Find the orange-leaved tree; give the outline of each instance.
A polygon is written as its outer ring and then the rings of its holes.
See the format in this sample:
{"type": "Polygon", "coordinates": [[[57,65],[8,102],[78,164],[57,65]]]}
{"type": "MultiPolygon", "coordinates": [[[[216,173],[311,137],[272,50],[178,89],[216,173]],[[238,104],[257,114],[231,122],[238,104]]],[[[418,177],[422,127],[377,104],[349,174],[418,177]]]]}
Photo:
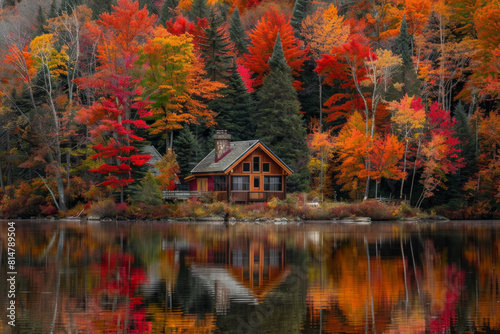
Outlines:
{"type": "Polygon", "coordinates": [[[152,125],[151,134],[165,133],[166,150],[172,149],[174,130],[182,129],[185,124],[203,124],[207,126],[214,126],[216,113],[208,107],[208,102],[220,96],[217,92],[226,85],[207,79],[205,70],[203,68],[203,63],[195,52],[191,37],[187,34],[182,34],[178,36],[172,34],[162,27],[158,27],[155,31],[155,37],[147,42],[143,49],[138,63],[144,66],[145,70],[141,84],[144,89],[144,95],[151,99],[155,121],[152,125]]]}
{"type": "Polygon", "coordinates": [[[320,128],[320,123],[316,120],[312,120],[310,127],[310,133],[307,138],[308,144],[311,150],[312,156],[308,166],[313,175],[313,189],[319,189],[322,196],[325,191],[324,186],[325,185],[324,178],[327,166],[325,163],[329,158],[334,146],[333,138],[331,135],[330,130],[326,131],[322,131],[320,128]]]}
{"type": "Polygon", "coordinates": [[[341,190],[349,191],[351,198],[357,198],[365,183],[368,175],[366,161],[370,150],[371,142],[370,137],[366,135],[364,121],[362,115],[356,111],[350,116],[334,141],[334,149],[335,161],[337,164],[336,173],[337,183],[343,185],[341,190]]]}
{"type": "Polygon", "coordinates": [[[378,186],[382,178],[397,180],[398,179],[403,179],[406,177],[406,173],[402,170],[401,161],[403,157],[404,149],[404,144],[399,141],[396,135],[388,134],[382,137],[375,138],[369,152],[370,160],[370,168],[369,172],[370,178],[376,181],[375,197],[377,198],[378,186]]]}
{"type": "MultiPolygon", "coordinates": [[[[303,42],[295,37],[293,28],[290,23],[290,17],[279,12],[273,8],[266,12],[249,35],[250,39],[249,54],[245,54],[243,65],[255,74],[256,77],[253,83],[254,87],[258,87],[262,85],[264,78],[270,71],[269,60],[273,52],[274,45],[279,32],[285,58],[292,71],[292,75],[296,77],[302,69],[304,63],[308,58],[308,46],[304,47],[303,42]]],[[[296,89],[301,88],[301,83],[296,80],[293,83],[296,89]]]]}

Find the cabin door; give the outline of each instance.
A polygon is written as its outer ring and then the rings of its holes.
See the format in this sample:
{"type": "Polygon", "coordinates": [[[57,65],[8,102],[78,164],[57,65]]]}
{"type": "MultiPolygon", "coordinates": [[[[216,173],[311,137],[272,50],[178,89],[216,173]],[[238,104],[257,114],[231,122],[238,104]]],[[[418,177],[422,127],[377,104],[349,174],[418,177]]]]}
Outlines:
{"type": "Polygon", "coordinates": [[[200,191],[208,191],[208,178],[198,178],[197,181],[197,190],[200,191]]]}

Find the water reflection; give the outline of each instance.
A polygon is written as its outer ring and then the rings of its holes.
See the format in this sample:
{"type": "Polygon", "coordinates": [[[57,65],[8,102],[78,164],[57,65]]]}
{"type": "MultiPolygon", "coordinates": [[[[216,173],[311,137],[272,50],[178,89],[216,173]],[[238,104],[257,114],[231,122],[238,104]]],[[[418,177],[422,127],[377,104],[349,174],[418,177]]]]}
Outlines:
{"type": "MultiPolygon", "coordinates": [[[[0,331],[20,333],[423,333],[500,331],[499,263],[500,247],[497,225],[492,223],[458,223],[414,225],[391,224],[355,225],[314,225],[284,226],[247,224],[231,226],[149,223],[116,223],[86,224],[16,222],[17,247],[16,328],[9,327],[5,315],[0,320],[0,331]]],[[[7,295],[6,252],[6,222],[2,222],[0,235],[1,247],[0,295],[7,295]]],[[[5,311],[8,300],[0,297],[0,308],[5,311]]]]}

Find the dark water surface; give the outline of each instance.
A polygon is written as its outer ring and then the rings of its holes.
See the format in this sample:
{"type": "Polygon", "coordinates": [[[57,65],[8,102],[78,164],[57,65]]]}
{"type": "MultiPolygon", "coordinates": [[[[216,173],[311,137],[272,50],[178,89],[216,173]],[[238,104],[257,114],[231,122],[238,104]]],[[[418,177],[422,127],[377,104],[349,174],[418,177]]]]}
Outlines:
{"type": "Polygon", "coordinates": [[[285,225],[237,224],[232,226],[201,224],[128,222],[124,223],[16,222],[15,327],[9,326],[6,311],[10,304],[9,293],[7,220],[0,223],[0,333],[349,333],[471,333],[500,331],[500,222],[454,222],[421,224],[375,223],[368,225],[315,224],[285,225]]]}

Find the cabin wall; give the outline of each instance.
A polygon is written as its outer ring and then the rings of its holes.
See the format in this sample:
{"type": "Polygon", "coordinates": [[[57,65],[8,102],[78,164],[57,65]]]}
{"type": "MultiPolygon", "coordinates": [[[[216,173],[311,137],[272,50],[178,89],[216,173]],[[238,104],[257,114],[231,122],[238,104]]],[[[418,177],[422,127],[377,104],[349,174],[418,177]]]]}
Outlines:
{"type": "Polygon", "coordinates": [[[192,191],[197,191],[197,182],[196,178],[190,181],[189,182],[189,190],[192,191]]]}
{"type": "Polygon", "coordinates": [[[260,148],[258,148],[254,151],[247,157],[237,165],[233,169],[233,174],[251,174],[278,175],[282,175],[282,168],[270,157],[260,148]],[[253,156],[260,156],[260,172],[253,172],[253,156]],[[270,168],[269,172],[263,172],[262,167],[263,163],[270,163],[270,168]],[[250,163],[250,172],[243,172],[243,163],[250,163]]]}
{"type": "Polygon", "coordinates": [[[209,176],[208,179],[208,191],[214,191],[214,178],[213,176],[209,176]]]}

